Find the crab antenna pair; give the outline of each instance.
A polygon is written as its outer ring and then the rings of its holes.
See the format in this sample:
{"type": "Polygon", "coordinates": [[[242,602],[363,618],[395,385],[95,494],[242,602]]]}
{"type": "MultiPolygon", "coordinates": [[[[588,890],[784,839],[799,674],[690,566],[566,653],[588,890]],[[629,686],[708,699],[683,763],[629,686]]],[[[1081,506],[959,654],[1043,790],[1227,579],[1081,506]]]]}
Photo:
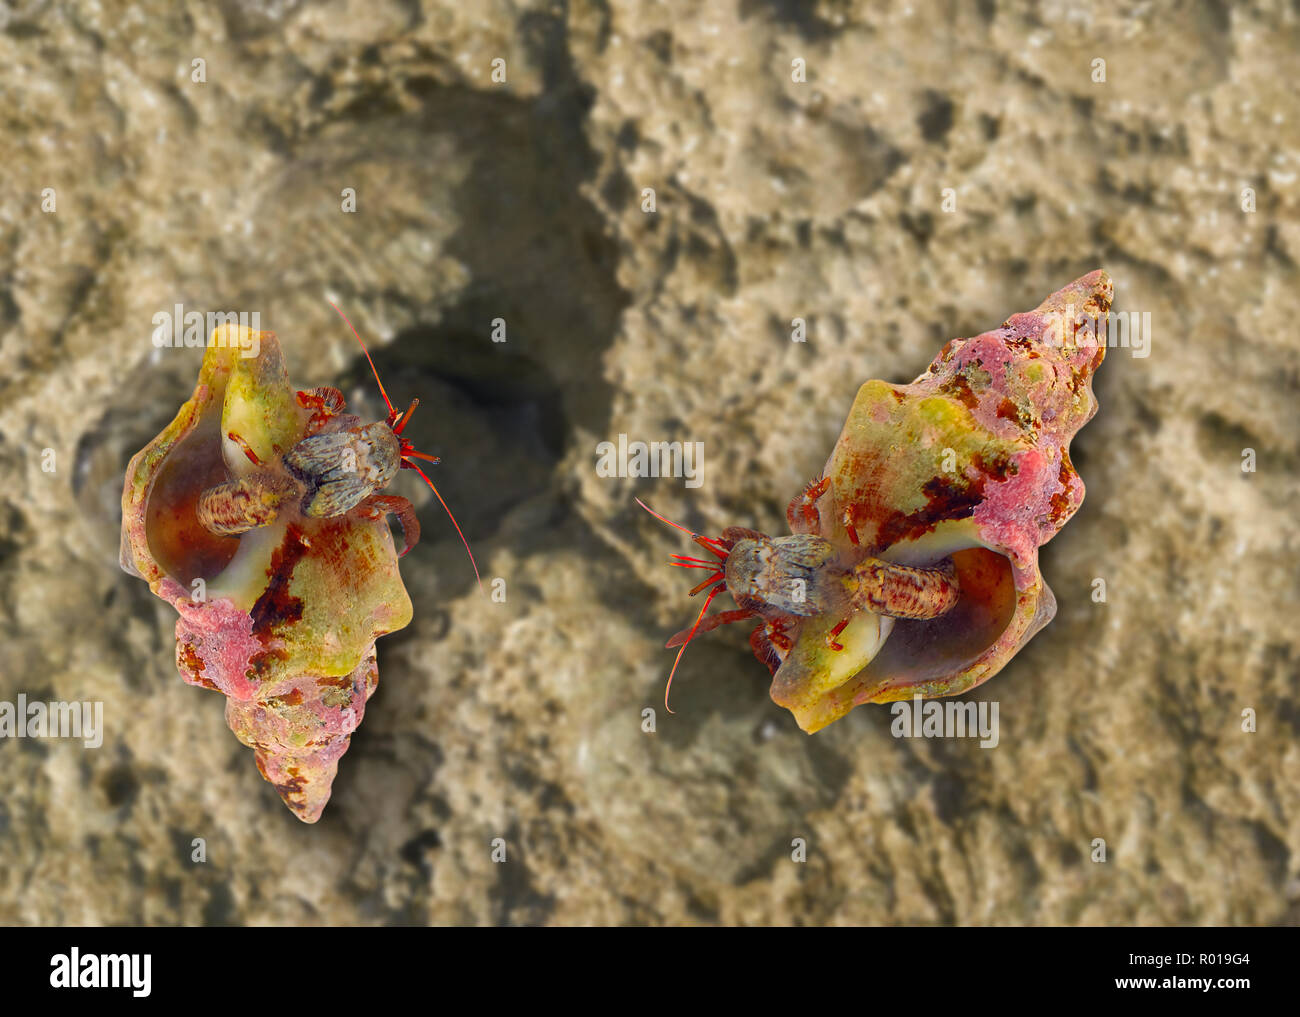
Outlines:
{"type": "Polygon", "coordinates": [[[699,632],[706,631],[752,616],[753,612],[748,610],[726,611],[710,617],[706,623],[705,615],[714,597],[725,588],[725,573],[722,567],[730,552],[729,542],[700,535],[656,512],[638,498],[636,503],[657,519],[688,534],[693,541],[716,556],[719,562],[674,554],[669,564],[684,568],[707,569],[711,574],[688,593],[692,597],[706,589],[710,590],[693,625],[683,639],[680,632],[669,641],[668,646],[680,645],[665,690],[665,707],[669,714],[673,713],[668,703],[673,678],[687,646],[699,632]]]}
{"type": "Polygon", "coordinates": [[[399,415],[388,396],[366,345],[349,319],[333,302],[328,302],[343,319],[354,334],[366,357],[388,410],[388,423],[400,440],[402,467],[414,469],[430,488],[450,519],[465,548],[481,592],[484,592],[480,574],[468,542],[452,512],[429,477],[413,460],[420,459],[435,463],[440,461],[438,457],[416,451],[408,440],[401,436],[401,432],[409,422],[420,401],[416,397],[407,410],[399,415]]]}

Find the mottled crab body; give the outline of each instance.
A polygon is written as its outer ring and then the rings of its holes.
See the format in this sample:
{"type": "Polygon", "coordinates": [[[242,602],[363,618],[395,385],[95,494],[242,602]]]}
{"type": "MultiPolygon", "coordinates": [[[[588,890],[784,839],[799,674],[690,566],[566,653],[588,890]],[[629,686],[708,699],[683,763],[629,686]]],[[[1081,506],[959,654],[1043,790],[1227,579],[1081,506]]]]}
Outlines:
{"type": "Polygon", "coordinates": [[[793,535],[775,538],[732,527],[719,538],[691,536],[719,561],[679,557],[678,565],[712,571],[692,593],[713,587],[696,624],[668,643],[683,646],[697,633],[746,618],[761,619],[750,640],[755,653],[773,672],[772,699],[791,710],[803,730],[814,732],[862,703],[959,694],[996,674],[1055,614],[1055,601],[1038,568],[1038,548],[1052,538],[1083,502],[1083,486],[1069,458],[1070,439],[1097,411],[1090,381],[1106,350],[1098,327],[1109,311],[1112,287],[1104,271],[1086,275],[1048,298],[1033,312],[1014,315],[997,330],[948,343],[923,375],[907,386],[871,380],[862,385],[822,476],[791,502],[787,514],[793,535]],[[709,600],[726,588],[739,608],[705,618],[709,600]]]}
{"type": "MultiPolygon", "coordinates": [[[[810,535],[793,535],[775,538],[751,531],[743,531],[747,534],[734,542],[723,565],[725,585],[740,607],[753,609],[757,614],[811,616],[840,609],[845,599],[841,585],[832,578],[834,548],[824,539],[810,535]]],[[[734,528],[723,533],[724,540],[736,532],[734,528]]]]}
{"type": "MultiPolygon", "coordinates": [[[[722,567],[724,585],[739,605],[765,617],[799,616],[804,617],[868,610],[891,617],[920,618],[938,617],[954,606],[959,591],[950,560],[934,568],[915,568],[837,550],[829,540],[811,533],[772,537],[752,531],[742,531],[747,535],[733,543],[722,567]]],[[[723,532],[724,539],[737,531],[733,528],[723,532]]]]}
{"type": "Polygon", "coordinates": [[[882,642],[897,618],[919,619],[940,617],[956,605],[960,592],[952,560],[946,559],[931,568],[908,566],[836,548],[828,539],[809,533],[774,537],[741,527],[728,527],[718,539],[692,534],[694,540],[721,560],[716,563],[676,555],[673,564],[712,572],[691,594],[712,588],[694,627],[676,634],[667,645],[684,647],[697,633],[747,618],[761,619],[750,638],[754,653],[774,671],[794,646],[791,635],[807,618],[834,617],[842,619],[824,635],[827,648],[838,653],[846,648],[838,639],[858,612],[871,612],[877,619],[876,640],[882,642]],[[704,618],[712,597],[723,590],[730,592],[739,609],[704,618]]]}
{"type": "MultiPolygon", "coordinates": [[[[252,464],[252,470],[236,478],[203,490],[196,510],[203,525],[214,534],[235,536],[274,521],[289,501],[305,516],[326,518],[342,516],[356,509],[372,517],[390,511],[399,517],[405,537],[404,554],[419,541],[419,528],[412,504],[405,498],[380,493],[393,481],[408,455],[436,462],[437,458],[416,453],[402,442],[398,414],[392,413],[387,422],[363,423],[359,416],[342,412],[345,404],[338,389],[322,388],[297,392],[297,402],[310,412],[306,435],[277,460],[264,461],[238,432],[230,431],[226,436],[252,464]]],[[[399,420],[409,419],[414,405],[399,420]]]]}
{"type": "Polygon", "coordinates": [[[397,474],[401,463],[401,449],[397,435],[382,421],[364,426],[357,417],[340,419],[334,429],[308,437],[296,445],[284,457],[285,466],[307,488],[303,504],[304,514],[321,517],[341,515],[362,503],[365,499],[387,487],[397,474]]]}

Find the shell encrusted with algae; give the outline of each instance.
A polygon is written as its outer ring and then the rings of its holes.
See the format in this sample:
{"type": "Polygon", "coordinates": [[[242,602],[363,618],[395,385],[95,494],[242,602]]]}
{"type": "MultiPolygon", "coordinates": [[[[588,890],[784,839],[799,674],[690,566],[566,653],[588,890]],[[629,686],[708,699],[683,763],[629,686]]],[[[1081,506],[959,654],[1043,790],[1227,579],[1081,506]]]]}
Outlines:
{"type": "Polygon", "coordinates": [[[1068,455],[1071,438],[1098,410],[1090,382],[1106,351],[1098,321],[1104,321],[1113,295],[1110,278],[1099,269],[1047,297],[1034,311],[1014,315],[1000,327],[972,338],[949,341],[923,375],[907,386],[872,380],[861,386],[822,476],[830,482],[812,505],[790,511],[794,531],[821,535],[843,554],[923,567],[951,558],[960,594],[953,609],[929,619],[885,618],[865,610],[854,615],[837,639],[845,650],[832,650],[827,636],[836,618],[807,619],[773,675],[772,699],[791,710],[804,731],[817,731],[860,704],[959,694],[991,678],[1055,615],[1056,602],[1039,569],[1038,548],[1052,538],[1081,505],[1085,489],[1068,455]]]}
{"type": "Polygon", "coordinates": [[[193,395],[164,430],[129,462],[124,485],[121,564],[177,609],[176,661],[183,680],[226,695],[226,721],[241,742],[254,749],[258,768],[300,820],[315,823],[328,801],[337,767],[377,685],[375,639],[409,624],[413,610],[398,570],[397,553],[385,515],[362,508],[334,517],[307,516],[294,496],[302,488],[283,467],[284,453],[337,418],[342,407],[324,405],[291,388],[276,335],[226,324],[212,334],[193,395]],[[220,485],[242,480],[274,505],[268,521],[235,536],[213,533],[200,519],[200,496],[220,485]]]}
{"type": "Polygon", "coordinates": [[[771,697],[812,734],[861,704],[955,695],[970,690],[996,674],[1055,614],[1056,602],[1039,569],[1038,549],[1055,535],[1081,504],[1085,489],[1068,456],[1072,437],[1098,410],[1090,382],[1105,353],[1104,329],[1113,289],[1107,274],[1095,270],[988,333],[949,342],[922,375],[906,386],[872,379],[861,386],[823,472],[788,507],[791,536],[775,537],[740,527],[729,527],[718,537],[691,536],[720,561],[681,557],[674,564],[712,572],[693,592],[728,590],[738,609],[706,617],[707,599],[693,628],[678,634],[667,644],[685,646],[697,633],[751,617],[760,620],[750,639],[755,654],[773,673],[771,697]]]}

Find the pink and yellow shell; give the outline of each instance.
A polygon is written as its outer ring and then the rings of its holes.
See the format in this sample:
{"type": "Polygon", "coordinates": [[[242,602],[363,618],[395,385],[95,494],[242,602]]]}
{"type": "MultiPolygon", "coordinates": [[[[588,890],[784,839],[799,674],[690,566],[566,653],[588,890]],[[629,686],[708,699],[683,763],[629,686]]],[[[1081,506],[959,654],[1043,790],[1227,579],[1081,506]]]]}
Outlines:
{"type": "Polygon", "coordinates": [[[837,618],[813,618],[801,625],[773,678],[771,698],[791,710],[804,731],[815,732],[860,704],[953,695],[973,689],[996,674],[1055,614],[1056,602],[1039,569],[1038,548],[1052,538],[1081,505],[1085,489],[1069,458],[1070,439],[1098,410],[1090,380],[1105,354],[1104,324],[1112,297],[1112,281],[1099,269],[1047,297],[1034,311],[1014,315],[1000,327],[975,337],[950,341],[922,375],[908,386],[870,380],[861,387],[822,474],[830,483],[807,510],[790,512],[794,531],[819,534],[848,555],[872,556],[904,565],[926,566],[951,556],[961,592],[955,607],[936,618],[912,620],[859,612],[838,636],[843,651],[831,650],[826,637],[837,618]]]}
{"type": "Polygon", "coordinates": [[[794,536],[778,538],[731,526],[718,539],[692,534],[694,541],[720,561],[680,557],[673,563],[712,572],[693,592],[729,590],[739,609],[705,617],[668,643],[684,646],[696,633],[750,617],[760,621],[750,640],[756,656],[774,672],[770,696],[812,734],[861,704],[956,695],[994,676],[1055,614],[1056,602],[1039,569],[1038,551],[1078,509],[1085,491],[1069,457],[1069,442],[1097,410],[1090,379],[1103,358],[1112,287],[1105,272],[1094,271],[988,333],[948,342],[924,374],[906,386],[871,380],[861,386],[822,475],[792,501],[787,514],[794,536]]]}
{"type": "Polygon", "coordinates": [[[413,611],[398,570],[397,551],[384,515],[362,509],[326,519],[301,512],[301,488],[282,466],[283,455],[341,410],[304,397],[291,387],[275,333],[225,326],[212,334],[193,394],[163,431],[130,461],[124,485],[121,564],[177,609],[176,660],[182,680],[226,695],[226,721],[240,741],[254,749],[259,769],[299,820],[315,823],[328,801],[339,762],[377,684],[375,639],[409,624],[413,611]],[[263,493],[266,522],[237,536],[216,535],[200,522],[200,495],[222,483],[260,477],[249,489],[263,493]]]}

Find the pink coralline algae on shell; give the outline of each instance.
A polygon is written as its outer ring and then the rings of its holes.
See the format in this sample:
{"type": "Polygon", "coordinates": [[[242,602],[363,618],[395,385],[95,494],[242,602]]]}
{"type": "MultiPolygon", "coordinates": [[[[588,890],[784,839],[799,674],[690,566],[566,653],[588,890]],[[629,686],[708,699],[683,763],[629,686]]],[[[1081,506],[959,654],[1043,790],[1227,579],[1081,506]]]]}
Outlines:
{"type": "MultiPolygon", "coordinates": [[[[315,823],[328,801],[339,762],[378,682],[374,640],[409,623],[413,611],[398,571],[397,553],[384,513],[365,502],[342,514],[323,518],[304,513],[303,484],[283,467],[284,454],[310,435],[335,433],[353,423],[333,389],[328,399],[291,389],[275,334],[227,326],[212,335],[194,393],[163,432],[131,460],[123,492],[122,568],[146,580],[154,593],[177,608],[176,657],[180,676],[188,683],[221,692],[227,698],[226,721],[241,742],[254,749],[258,768],[300,820],[315,823]],[[203,520],[202,504],[237,487],[220,505],[227,518],[238,509],[254,522],[238,535],[215,533],[203,520]]],[[[388,496],[378,501],[386,506],[405,501],[388,496]]]]}
{"type": "Polygon", "coordinates": [[[1103,356],[1112,285],[1104,271],[1093,271],[1050,296],[1034,311],[1014,315],[996,330],[948,343],[923,374],[908,386],[868,380],[860,389],[822,475],[792,501],[786,514],[794,534],[776,538],[734,526],[717,538],[691,536],[719,561],[703,567],[696,558],[676,563],[715,571],[699,588],[730,591],[739,608],[702,619],[668,643],[684,646],[696,633],[749,617],[760,621],[750,640],[755,653],[773,672],[772,699],[790,710],[803,730],[813,733],[862,704],[962,694],[994,676],[1055,614],[1056,602],[1039,569],[1038,552],[1079,508],[1085,489],[1068,456],[1071,438],[1098,410],[1090,381],[1103,356]]]}

